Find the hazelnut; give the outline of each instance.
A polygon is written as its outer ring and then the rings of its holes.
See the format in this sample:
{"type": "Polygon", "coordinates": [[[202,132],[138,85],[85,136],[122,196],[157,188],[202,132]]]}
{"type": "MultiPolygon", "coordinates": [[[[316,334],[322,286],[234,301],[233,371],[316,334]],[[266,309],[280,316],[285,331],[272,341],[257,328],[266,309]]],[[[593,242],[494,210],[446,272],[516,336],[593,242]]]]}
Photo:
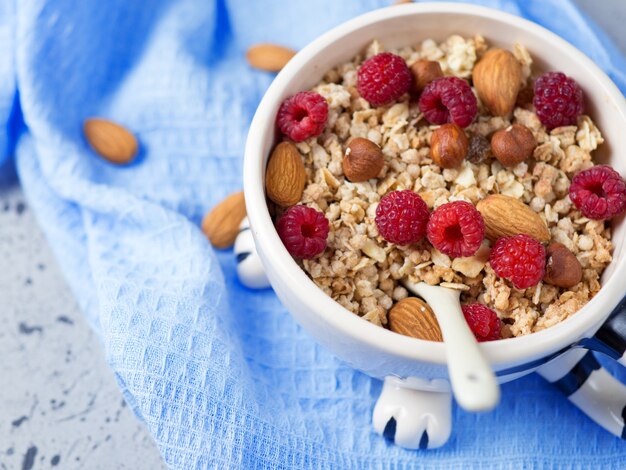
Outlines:
{"type": "Polygon", "coordinates": [[[441,126],[432,133],[430,142],[432,158],[435,163],[443,168],[454,168],[460,165],[467,154],[469,145],[468,140],[462,128],[452,122],[441,126]]]}
{"type": "Polygon", "coordinates": [[[371,141],[365,138],[353,138],[348,146],[345,157],[342,163],[344,174],[349,181],[354,182],[362,182],[376,177],[380,172],[384,165],[384,160],[382,151],[378,145],[371,141]]]}
{"type": "Polygon", "coordinates": [[[518,124],[514,124],[506,129],[502,129],[493,134],[491,141],[491,147],[494,155],[504,166],[509,167],[517,165],[531,156],[536,146],[536,141],[531,131],[525,126],[518,124]]]}
{"type": "Polygon", "coordinates": [[[434,80],[443,76],[443,73],[439,62],[420,59],[410,67],[413,77],[413,91],[420,93],[424,89],[427,84],[434,80]]]}
{"type": "Polygon", "coordinates": [[[543,279],[546,283],[554,285],[558,287],[567,288],[571,288],[580,282],[582,278],[582,267],[576,256],[562,244],[554,242],[549,245],[546,250],[547,257],[545,274],[543,279]]]}

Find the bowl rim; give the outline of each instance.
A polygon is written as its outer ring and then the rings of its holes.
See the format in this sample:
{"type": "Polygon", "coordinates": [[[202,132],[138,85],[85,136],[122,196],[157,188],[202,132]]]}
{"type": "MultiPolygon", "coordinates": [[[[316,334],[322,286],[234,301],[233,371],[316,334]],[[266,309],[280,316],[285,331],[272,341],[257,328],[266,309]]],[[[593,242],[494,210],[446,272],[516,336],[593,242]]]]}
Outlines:
{"type": "MultiPolygon", "coordinates": [[[[618,88],[590,58],[556,34],[530,21],[499,10],[470,4],[443,3],[415,3],[391,6],[366,13],[340,24],[311,42],[293,57],[277,76],[262,98],[250,127],[245,148],[244,169],[244,188],[247,211],[252,232],[259,251],[266,252],[266,248],[272,248],[269,262],[281,281],[287,284],[292,292],[330,327],[339,331],[357,341],[383,352],[405,359],[443,365],[446,361],[444,344],[417,339],[397,334],[366,321],[346,309],[321,290],[293,260],[280,240],[270,217],[265,199],[263,170],[266,156],[259,157],[259,149],[263,148],[268,123],[274,128],[277,98],[311,56],[347,37],[360,28],[397,17],[441,13],[461,14],[499,22],[526,33],[542,36],[578,64],[602,84],[609,98],[616,105],[616,110],[626,124],[626,102],[618,88]]],[[[547,329],[527,335],[479,344],[489,361],[493,366],[524,362],[546,356],[567,347],[600,325],[624,295],[618,281],[626,276],[626,255],[614,266],[614,272],[598,293],[575,315],[547,329]]]]}

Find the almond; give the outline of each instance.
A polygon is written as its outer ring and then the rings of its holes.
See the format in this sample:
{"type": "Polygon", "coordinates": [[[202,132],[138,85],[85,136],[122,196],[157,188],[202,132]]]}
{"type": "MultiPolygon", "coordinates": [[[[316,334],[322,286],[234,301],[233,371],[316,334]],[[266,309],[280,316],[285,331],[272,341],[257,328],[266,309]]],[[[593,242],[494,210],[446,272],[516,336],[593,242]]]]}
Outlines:
{"type": "Polygon", "coordinates": [[[497,116],[505,116],[511,113],[515,105],[522,81],[522,66],[512,53],[503,49],[491,49],[485,53],[481,60],[475,65],[472,75],[474,86],[481,100],[491,113],[497,116]]]}
{"type": "Polygon", "coordinates": [[[214,207],[203,219],[201,225],[202,230],[212,244],[217,248],[222,249],[230,247],[234,242],[239,232],[239,226],[246,215],[246,210],[244,196],[244,192],[238,192],[228,196],[214,207]]]}
{"type": "Polygon", "coordinates": [[[267,196],[274,202],[280,206],[284,207],[288,207],[293,205],[300,201],[304,189],[306,178],[305,170],[301,155],[294,144],[290,142],[281,142],[274,150],[271,155],[267,166],[265,183],[267,196]]]}
{"type": "Polygon", "coordinates": [[[376,177],[380,172],[384,165],[384,159],[382,151],[378,145],[371,141],[365,138],[357,138],[351,140],[342,163],[344,175],[351,182],[363,182],[376,177]]]}
{"type": "Polygon", "coordinates": [[[519,124],[514,124],[505,129],[502,129],[494,133],[491,139],[491,149],[496,158],[506,167],[512,167],[526,160],[532,155],[536,145],[536,141],[534,136],[528,128],[519,124]]]}
{"type": "Polygon", "coordinates": [[[111,163],[120,164],[125,164],[130,162],[137,153],[138,147],[138,143],[135,137],[131,132],[121,125],[109,120],[100,118],[89,118],[84,121],[83,130],[85,136],[89,144],[95,152],[111,163]]]}
{"type": "Polygon", "coordinates": [[[415,297],[408,297],[401,300],[394,305],[388,315],[389,328],[393,331],[403,335],[430,341],[443,341],[441,331],[434,313],[427,303],[420,299],[415,297]]]}
{"type": "Polygon", "coordinates": [[[582,267],[576,256],[563,244],[554,242],[549,245],[546,250],[546,271],[543,279],[546,283],[554,285],[558,287],[567,288],[571,288],[580,282],[582,278],[582,267]]]}
{"type": "Polygon", "coordinates": [[[485,226],[485,233],[488,239],[494,241],[501,237],[522,234],[527,234],[542,242],[547,242],[550,238],[550,233],[544,221],[528,206],[518,199],[508,196],[500,194],[487,196],[488,197],[478,202],[477,209],[481,214],[483,218],[485,226]]]}
{"type": "Polygon", "coordinates": [[[438,165],[443,168],[455,168],[459,166],[467,155],[469,146],[469,142],[462,128],[453,123],[447,123],[438,128],[432,133],[430,141],[432,159],[438,165]]]}
{"type": "Polygon", "coordinates": [[[266,71],[277,72],[281,70],[296,53],[294,50],[278,45],[264,43],[251,46],[246,53],[246,57],[249,63],[252,67],[266,71]]]}

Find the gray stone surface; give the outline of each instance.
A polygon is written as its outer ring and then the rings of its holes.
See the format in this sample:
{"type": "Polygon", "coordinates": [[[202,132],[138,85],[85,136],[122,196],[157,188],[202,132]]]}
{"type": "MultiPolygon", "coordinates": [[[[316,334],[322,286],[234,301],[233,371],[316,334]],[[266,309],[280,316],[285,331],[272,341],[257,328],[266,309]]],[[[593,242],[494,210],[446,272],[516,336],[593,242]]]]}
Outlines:
{"type": "Polygon", "coordinates": [[[125,405],[112,373],[105,361],[98,338],[94,335],[77,306],[45,240],[18,187],[0,190],[0,326],[0,458],[0,469],[58,468],[63,469],[131,469],[135,470],[164,468],[157,449],[148,432],[125,405]]]}
{"type": "MultiPolygon", "coordinates": [[[[148,433],[124,404],[112,373],[106,364],[98,340],[89,328],[63,279],[51,252],[23,198],[18,187],[0,190],[0,326],[0,461],[0,469],[60,468],[65,469],[131,469],[136,470],[164,468],[157,450],[148,433]]],[[[620,23],[626,19],[626,0],[575,0],[611,37],[626,54],[626,30],[620,23]]]]}

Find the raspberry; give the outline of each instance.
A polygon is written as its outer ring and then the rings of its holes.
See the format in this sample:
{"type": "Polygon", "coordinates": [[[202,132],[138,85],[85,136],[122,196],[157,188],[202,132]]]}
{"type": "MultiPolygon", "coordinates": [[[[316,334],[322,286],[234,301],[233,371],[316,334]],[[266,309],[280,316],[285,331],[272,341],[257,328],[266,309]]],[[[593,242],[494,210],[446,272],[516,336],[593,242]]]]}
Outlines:
{"type": "Polygon", "coordinates": [[[534,286],[544,277],[546,252],[540,242],[529,236],[524,234],[508,237],[503,237],[497,240],[490,253],[489,262],[495,273],[500,277],[510,280],[517,289],[524,289],[534,286]]]}
{"type": "Polygon", "coordinates": [[[461,127],[467,127],[474,119],[477,113],[477,100],[468,83],[464,80],[457,77],[442,77],[427,84],[420,97],[418,105],[420,110],[428,121],[433,124],[441,124],[452,122],[461,127]]]}
{"type": "Polygon", "coordinates": [[[490,341],[499,339],[501,330],[501,322],[495,311],[484,305],[476,303],[474,304],[462,305],[462,311],[466,321],[474,334],[478,342],[490,341]]]}
{"type": "Polygon", "coordinates": [[[560,72],[548,72],[539,77],[535,82],[533,103],[536,109],[536,113],[540,120],[549,130],[557,127],[576,124],[577,118],[583,111],[583,94],[581,89],[577,83],[571,78],[560,72]]]}
{"type": "Polygon", "coordinates": [[[599,165],[577,173],[572,180],[569,191],[570,198],[576,207],[582,212],[585,217],[598,220],[611,218],[623,212],[626,207],[626,186],[624,181],[616,171],[607,166],[599,165]]]}
{"type": "Polygon", "coordinates": [[[463,201],[455,201],[441,205],[433,212],[427,225],[427,237],[431,244],[441,252],[452,257],[463,257],[472,256],[480,247],[484,237],[484,223],[481,215],[471,203],[463,201]]]}
{"type": "Polygon", "coordinates": [[[357,88],[360,95],[371,104],[375,106],[380,106],[388,104],[395,101],[408,91],[412,83],[412,75],[404,60],[400,56],[387,52],[383,52],[372,57],[364,62],[358,70],[357,83],[357,88]]]}
{"type": "Polygon", "coordinates": [[[296,142],[300,142],[312,137],[320,135],[323,131],[328,117],[328,105],[324,97],[315,92],[308,91],[304,92],[300,92],[295,95],[284,100],[279,109],[277,117],[277,124],[281,131],[291,139],[296,142]]]}
{"type": "Polygon", "coordinates": [[[389,242],[399,245],[406,245],[417,242],[424,237],[429,216],[429,211],[427,205],[419,195],[410,190],[403,190],[390,192],[382,198],[376,210],[376,222],[380,235],[389,242]]]}
{"type": "Polygon", "coordinates": [[[282,215],[277,224],[277,231],[283,243],[291,255],[297,258],[306,259],[310,259],[323,252],[326,248],[329,229],[329,223],[322,212],[316,210],[302,205],[297,205],[291,207],[282,215]]]}

